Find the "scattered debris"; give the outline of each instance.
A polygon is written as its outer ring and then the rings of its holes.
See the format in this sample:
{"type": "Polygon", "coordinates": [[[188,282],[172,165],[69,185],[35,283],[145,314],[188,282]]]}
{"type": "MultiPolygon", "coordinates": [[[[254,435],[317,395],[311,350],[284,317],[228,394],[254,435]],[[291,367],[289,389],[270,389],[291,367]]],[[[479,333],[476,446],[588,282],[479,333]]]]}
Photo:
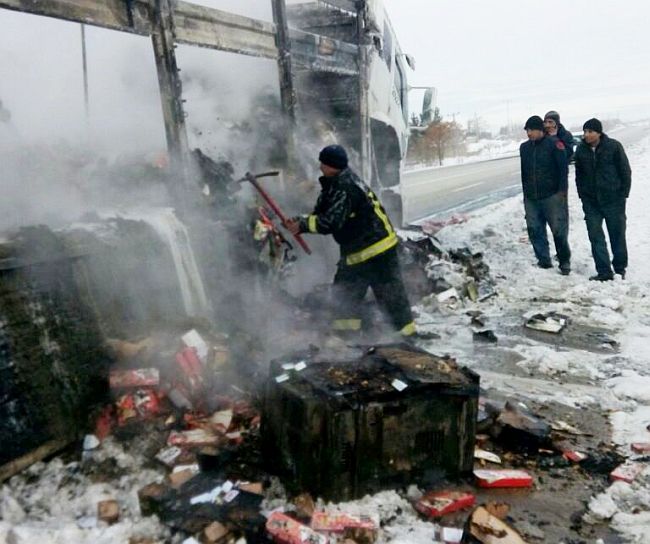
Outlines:
{"type": "Polygon", "coordinates": [[[440,527],[440,538],[444,544],[460,544],[462,541],[464,531],[462,529],[447,527],[440,527]]]}
{"type": "Polygon", "coordinates": [[[172,431],[169,436],[167,442],[169,446],[179,446],[183,447],[192,446],[210,446],[217,445],[219,441],[219,437],[210,431],[200,428],[181,431],[172,431]]]}
{"type": "Polygon", "coordinates": [[[181,447],[174,446],[164,448],[157,453],[155,457],[156,459],[171,469],[176,463],[176,462],[180,457],[182,453],[181,447]]]}
{"type": "Polygon", "coordinates": [[[551,423],[551,427],[554,431],[567,433],[578,436],[582,435],[589,436],[588,434],[584,433],[575,427],[561,420],[557,420],[551,423]]]}
{"type": "Polygon", "coordinates": [[[119,503],[114,500],[106,500],[98,503],[97,512],[97,516],[99,520],[104,522],[110,525],[117,522],[119,519],[120,510],[119,503]]]}
{"type": "Polygon", "coordinates": [[[316,506],[313,499],[309,493],[303,493],[295,497],[292,501],[296,508],[296,513],[299,518],[303,518],[308,519],[313,517],[316,506]]]}
{"type": "Polygon", "coordinates": [[[493,453],[479,448],[475,448],[474,453],[474,458],[477,459],[497,464],[501,464],[501,458],[497,455],[493,453]]]}
{"type": "Polygon", "coordinates": [[[531,487],[533,483],[533,479],[527,472],[520,470],[507,469],[491,470],[476,469],[474,472],[479,487],[490,488],[498,488],[503,487],[507,488],[524,487],[531,487]]]}
{"type": "Polygon", "coordinates": [[[483,330],[475,331],[473,333],[473,338],[475,341],[493,343],[498,343],[498,338],[492,330],[488,329],[483,330]]]}
{"type": "Polygon", "coordinates": [[[111,370],[109,377],[109,384],[112,389],[134,388],[145,387],[157,387],[161,381],[158,368],[141,368],[143,369],[121,370],[111,370]]]}
{"type": "Polygon", "coordinates": [[[641,443],[637,442],[638,443],[632,443],[631,446],[631,450],[636,453],[641,454],[650,453],[650,444],[649,442],[645,442],[641,443]]]}
{"type": "Polygon", "coordinates": [[[465,529],[465,534],[469,539],[463,541],[468,543],[491,544],[527,544],[518,532],[513,529],[500,519],[490,514],[485,507],[479,506],[473,511],[468,520],[465,529]]]}
{"type": "Polygon", "coordinates": [[[197,355],[202,362],[205,363],[207,359],[209,351],[208,345],[201,336],[194,328],[186,333],[182,337],[182,341],[186,348],[190,348],[194,349],[197,355]]]}
{"type": "Polygon", "coordinates": [[[223,524],[219,522],[215,521],[204,528],[202,535],[202,544],[220,544],[225,541],[230,534],[230,530],[223,524]]]}
{"type": "Polygon", "coordinates": [[[83,448],[85,451],[92,450],[96,449],[102,442],[93,434],[88,434],[84,436],[83,444],[83,448]]]}
{"type": "Polygon", "coordinates": [[[173,489],[178,489],[189,480],[197,474],[198,470],[198,464],[195,471],[193,468],[185,468],[181,470],[171,472],[168,476],[169,485],[173,489]]]}
{"type": "Polygon", "coordinates": [[[571,450],[563,451],[563,457],[572,462],[579,463],[587,459],[588,455],[578,451],[571,450]]]}
{"type": "Polygon", "coordinates": [[[456,309],[461,304],[462,300],[457,290],[453,287],[443,292],[438,294],[436,298],[437,298],[439,304],[443,305],[450,309],[456,309]]]}
{"type": "Polygon", "coordinates": [[[633,461],[627,461],[615,469],[610,474],[610,479],[624,481],[631,484],[643,471],[646,465],[642,463],[633,461]]]}
{"type": "Polygon", "coordinates": [[[497,502],[491,501],[484,505],[483,505],[490,514],[502,520],[506,519],[510,511],[510,505],[506,503],[502,502],[497,502]]]}
{"type": "Polygon", "coordinates": [[[163,501],[170,495],[170,491],[168,487],[159,483],[152,483],[142,488],[138,492],[138,497],[141,514],[145,516],[157,515],[161,513],[163,501]]]}
{"type": "Polygon", "coordinates": [[[438,492],[431,492],[427,493],[414,503],[414,507],[421,513],[429,517],[440,517],[459,510],[473,506],[475,502],[475,497],[473,494],[456,491],[442,491],[438,492]]]}
{"type": "Polygon", "coordinates": [[[330,513],[321,511],[313,512],[311,520],[311,528],[316,531],[328,533],[343,533],[349,529],[360,529],[372,532],[376,535],[378,525],[369,517],[365,516],[361,517],[357,517],[341,513],[330,513]]]}
{"type": "Polygon", "coordinates": [[[537,313],[528,318],[525,323],[525,327],[535,330],[556,334],[562,331],[568,323],[568,317],[564,315],[553,312],[546,313],[537,313]]]}
{"type": "Polygon", "coordinates": [[[521,403],[508,401],[501,407],[490,403],[486,403],[486,409],[497,415],[495,423],[491,429],[492,434],[502,443],[516,450],[524,450],[535,451],[550,445],[550,436],[551,426],[535,416],[521,403]]]}
{"type": "Polygon", "coordinates": [[[329,544],[327,537],[318,533],[306,525],[302,524],[283,513],[279,512],[273,512],[269,517],[266,523],[266,529],[269,534],[277,544],[302,544],[306,543],[313,544],[329,544]]]}

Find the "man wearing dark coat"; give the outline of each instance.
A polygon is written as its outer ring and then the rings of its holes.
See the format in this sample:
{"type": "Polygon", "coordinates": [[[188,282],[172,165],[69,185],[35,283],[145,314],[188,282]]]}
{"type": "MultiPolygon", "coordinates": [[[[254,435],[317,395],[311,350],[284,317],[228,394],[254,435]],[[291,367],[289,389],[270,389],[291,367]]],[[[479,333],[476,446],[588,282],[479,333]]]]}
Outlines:
{"type": "Polygon", "coordinates": [[[525,216],[529,238],[540,268],[553,268],[547,235],[547,224],[552,232],[561,275],[569,275],[571,268],[571,253],[568,241],[569,226],[567,197],[568,179],[568,166],[564,143],[556,137],[545,134],[543,120],[538,116],[531,116],[524,126],[529,140],[521,144],[520,149],[522,188],[524,197],[525,216]]]}
{"type": "Polygon", "coordinates": [[[603,131],[602,123],[595,117],[585,122],[583,140],[576,149],[575,158],[576,185],[585,216],[585,220],[597,274],[589,278],[596,281],[611,281],[614,277],[614,273],[619,274],[624,280],[628,261],[626,238],[626,203],[631,187],[631,169],[628,159],[621,143],[607,136],[603,131]],[[613,257],[611,261],[603,229],[603,219],[606,224],[613,257]]]}

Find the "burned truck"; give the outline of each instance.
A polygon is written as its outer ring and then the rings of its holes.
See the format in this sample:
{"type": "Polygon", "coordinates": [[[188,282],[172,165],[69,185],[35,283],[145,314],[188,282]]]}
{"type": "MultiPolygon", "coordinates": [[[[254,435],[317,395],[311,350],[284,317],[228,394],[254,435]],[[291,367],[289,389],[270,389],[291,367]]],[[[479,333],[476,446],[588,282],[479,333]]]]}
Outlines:
{"type": "MultiPolygon", "coordinates": [[[[407,66],[413,67],[413,60],[401,50],[394,30],[381,0],[367,2],[363,34],[359,35],[359,24],[356,3],[350,0],[334,0],[322,2],[303,2],[287,5],[287,14],[290,27],[329,38],[333,41],[321,40],[318,53],[327,54],[334,42],[366,45],[367,107],[370,127],[369,142],[369,171],[371,184],[381,197],[395,223],[401,224],[401,200],[397,191],[400,181],[400,166],[407,149],[409,129],[407,66]]],[[[322,117],[332,124],[342,143],[359,153],[359,147],[364,137],[359,108],[365,106],[359,95],[363,84],[359,82],[360,73],[347,73],[342,65],[340,71],[301,70],[296,72],[295,77],[297,99],[302,113],[310,118],[322,117]]]]}

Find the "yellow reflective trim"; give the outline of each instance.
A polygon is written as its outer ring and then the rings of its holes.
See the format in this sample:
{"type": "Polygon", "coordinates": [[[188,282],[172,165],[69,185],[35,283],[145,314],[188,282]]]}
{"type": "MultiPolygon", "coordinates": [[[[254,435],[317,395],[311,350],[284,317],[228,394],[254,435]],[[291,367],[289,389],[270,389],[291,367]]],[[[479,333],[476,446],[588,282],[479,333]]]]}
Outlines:
{"type": "Polygon", "coordinates": [[[311,233],[317,233],[317,216],[315,215],[309,215],[307,221],[308,231],[311,233]]]}
{"type": "Polygon", "coordinates": [[[344,330],[348,330],[357,331],[361,329],[361,325],[362,323],[361,319],[354,318],[350,319],[340,319],[334,320],[332,326],[333,330],[337,330],[341,331],[344,330]]]}
{"type": "Polygon", "coordinates": [[[411,336],[415,334],[416,330],[415,323],[412,321],[406,325],[400,330],[400,334],[404,336],[411,336]]]}
{"type": "Polygon", "coordinates": [[[388,236],[360,251],[350,254],[346,256],[346,265],[356,265],[368,260],[386,251],[397,245],[398,239],[395,233],[391,232],[388,236]]]}
{"type": "Polygon", "coordinates": [[[389,234],[395,232],[391,224],[389,219],[383,210],[381,204],[374,193],[370,190],[368,194],[373,204],[373,207],[376,214],[382,221],[386,230],[389,234]]]}

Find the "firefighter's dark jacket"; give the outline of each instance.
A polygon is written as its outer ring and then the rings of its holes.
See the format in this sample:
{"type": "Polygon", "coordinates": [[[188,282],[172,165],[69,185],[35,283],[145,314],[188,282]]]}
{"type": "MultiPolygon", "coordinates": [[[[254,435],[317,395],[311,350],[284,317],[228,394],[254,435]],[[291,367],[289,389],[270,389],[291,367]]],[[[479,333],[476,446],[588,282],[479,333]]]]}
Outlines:
{"type": "Polygon", "coordinates": [[[627,157],[622,145],[616,140],[610,138],[603,132],[598,146],[593,150],[590,145],[583,141],[578,146],[575,153],[575,162],[576,182],[578,193],[581,199],[592,199],[604,204],[624,200],[629,196],[631,185],[631,168],[627,157]]]}
{"type": "Polygon", "coordinates": [[[341,171],[337,176],[319,178],[322,189],[312,214],[301,219],[300,224],[301,232],[324,234],[332,234],[336,242],[340,245],[342,260],[346,265],[355,265],[366,261],[396,246],[398,241],[395,231],[383,207],[374,193],[350,168],[341,171]]]}
{"type": "Polygon", "coordinates": [[[566,192],[568,188],[568,162],[564,143],[555,136],[545,136],[539,140],[529,140],[521,144],[520,149],[522,187],[525,198],[533,200],[543,199],[551,196],[559,191],[566,192]]]}

